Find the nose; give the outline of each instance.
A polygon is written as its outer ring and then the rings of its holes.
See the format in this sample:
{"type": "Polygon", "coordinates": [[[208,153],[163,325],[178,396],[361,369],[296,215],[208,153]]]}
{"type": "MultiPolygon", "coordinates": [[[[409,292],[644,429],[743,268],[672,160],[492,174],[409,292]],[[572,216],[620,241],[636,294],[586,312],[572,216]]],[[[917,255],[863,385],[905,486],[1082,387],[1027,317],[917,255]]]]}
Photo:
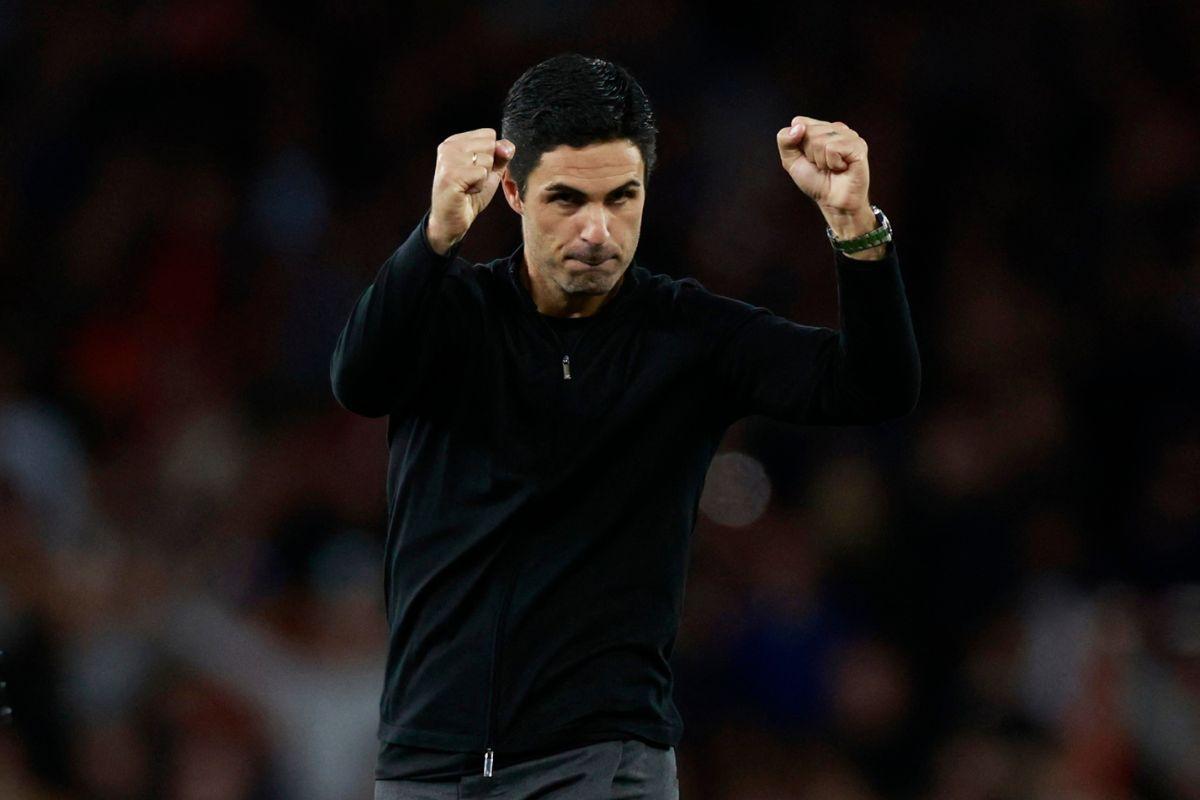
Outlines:
{"type": "Polygon", "coordinates": [[[580,237],[594,247],[604,244],[609,238],[608,211],[602,207],[591,206],[585,210],[584,223],[580,237]]]}

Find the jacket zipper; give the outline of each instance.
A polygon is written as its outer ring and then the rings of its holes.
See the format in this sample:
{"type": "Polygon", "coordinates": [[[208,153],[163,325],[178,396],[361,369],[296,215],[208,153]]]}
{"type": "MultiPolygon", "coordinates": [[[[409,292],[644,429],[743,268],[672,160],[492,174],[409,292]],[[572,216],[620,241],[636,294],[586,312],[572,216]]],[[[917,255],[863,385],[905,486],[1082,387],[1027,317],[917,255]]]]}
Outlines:
{"type": "MultiPolygon", "coordinates": [[[[560,351],[563,351],[561,362],[562,379],[565,381],[572,379],[570,359],[571,355],[570,351],[567,351],[557,333],[552,326],[543,319],[542,320],[539,312],[539,320],[544,327],[550,332],[553,338],[558,345],[560,351]]],[[[576,341],[574,349],[578,348],[597,322],[593,321],[580,335],[576,341]]]]}
{"type": "MultiPolygon", "coordinates": [[[[492,668],[485,749],[483,756],[483,776],[492,778],[494,767],[494,752],[493,741],[496,713],[495,704],[497,666],[499,658],[499,648],[503,622],[511,597],[515,581],[515,577],[511,581],[498,617],[493,644],[492,668]]],[[[561,362],[563,381],[571,380],[570,363],[570,352],[564,352],[561,362]]],[[[566,350],[556,331],[538,314],[541,324],[549,331],[561,350],[566,350]]],[[[576,348],[589,331],[585,330],[576,342],[576,348]]]]}
{"type": "Polygon", "coordinates": [[[510,577],[507,589],[498,614],[493,641],[493,648],[490,681],[490,689],[488,699],[487,732],[483,762],[483,775],[490,778],[493,774],[494,756],[494,749],[493,744],[496,715],[496,684],[500,651],[500,641],[503,634],[503,623],[515,586],[516,578],[514,565],[514,574],[510,577]]]}

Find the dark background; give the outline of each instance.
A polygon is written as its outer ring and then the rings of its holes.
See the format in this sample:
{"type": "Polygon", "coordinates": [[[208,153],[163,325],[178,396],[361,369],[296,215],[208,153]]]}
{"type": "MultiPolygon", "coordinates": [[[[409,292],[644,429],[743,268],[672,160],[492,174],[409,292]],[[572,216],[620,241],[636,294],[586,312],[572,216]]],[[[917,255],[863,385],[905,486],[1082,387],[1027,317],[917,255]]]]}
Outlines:
{"type": "MultiPolygon", "coordinates": [[[[386,424],[341,410],[329,391],[328,358],[354,300],[427,208],[437,143],[453,132],[495,126],[506,89],[528,65],[568,50],[626,65],[644,86],[659,116],[659,167],[650,179],[638,262],[806,323],[837,327],[836,278],[821,216],[780,167],[774,136],[796,114],[846,122],[870,143],[871,197],[892,219],[924,364],[923,397],[912,416],[870,428],[795,428],[755,416],[732,427],[708,477],[674,666],[686,731],[678,753],[683,798],[697,800],[924,798],[928,800],[1200,798],[1200,4],[1075,1],[952,9],[936,4],[725,4],[706,10],[679,2],[449,4],[417,14],[386,3],[0,3],[0,636],[12,723],[0,732],[0,796],[7,798],[369,798],[384,642],[381,570],[386,424]]],[[[461,255],[478,262],[508,254],[520,240],[518,219],[498,196],[468,236],[461,255]]]]}

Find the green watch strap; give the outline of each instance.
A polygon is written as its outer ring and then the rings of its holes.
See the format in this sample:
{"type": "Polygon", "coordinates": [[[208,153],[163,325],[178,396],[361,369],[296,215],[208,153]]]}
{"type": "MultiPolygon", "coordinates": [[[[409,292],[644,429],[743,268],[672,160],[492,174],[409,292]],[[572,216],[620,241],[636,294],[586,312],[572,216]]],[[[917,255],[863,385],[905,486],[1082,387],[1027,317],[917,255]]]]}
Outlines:
{"type": "Polygon", "coordinates": [[[870,205],[879,225],[876,229],[853,238],[842,240],[837,239],[830,227],[826,228],[827,236],[834,250],[843,253],[854,253],[869,249],[886,243],[892,240],[892,229],[889,220],[879,207],[875,205],[870,205]]]}

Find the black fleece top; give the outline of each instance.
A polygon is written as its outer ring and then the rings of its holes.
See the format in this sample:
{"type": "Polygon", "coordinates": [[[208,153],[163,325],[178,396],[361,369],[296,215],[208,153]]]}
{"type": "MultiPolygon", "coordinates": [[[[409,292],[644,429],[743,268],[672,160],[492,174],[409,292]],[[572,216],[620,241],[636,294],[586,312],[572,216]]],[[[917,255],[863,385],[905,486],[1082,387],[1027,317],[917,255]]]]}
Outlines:
{"type": "MultiPolygon", "coordinates": [[[[524,245],[506,257],[481,264],[431,250],[426,237],[428,210],[403,244],[386,260],[351,312],[331,358],[333,395],[347,410],[369,417],[388,416],[387,525],[384,584],[390,638],[378,727],[383,755],[414,754],[410,767],[423,769],[418,749],[474,755],[475,771],[482,772],[488,750],[496,768],[525,756],[607,740],[635,738],[665,747],[679,743],[683,725],[672,697],[671,656],[681,614],[691,535],[708,466],[729,424],[754,413],[805,425],[873,424],[908,414],[917,402],[922,372],[894,242],[880,261],[858,261],[836,253],[840,329],[800,325],[759,307],[709,292],[697,280],[654,273],[633,259],[615,296],[584,322],[565,324],[580,330],[568,343],[536,306],[519,278],[524,245]]],[[[405,777],[405,759],[380,758],[380,777],[405,777]]]]}

